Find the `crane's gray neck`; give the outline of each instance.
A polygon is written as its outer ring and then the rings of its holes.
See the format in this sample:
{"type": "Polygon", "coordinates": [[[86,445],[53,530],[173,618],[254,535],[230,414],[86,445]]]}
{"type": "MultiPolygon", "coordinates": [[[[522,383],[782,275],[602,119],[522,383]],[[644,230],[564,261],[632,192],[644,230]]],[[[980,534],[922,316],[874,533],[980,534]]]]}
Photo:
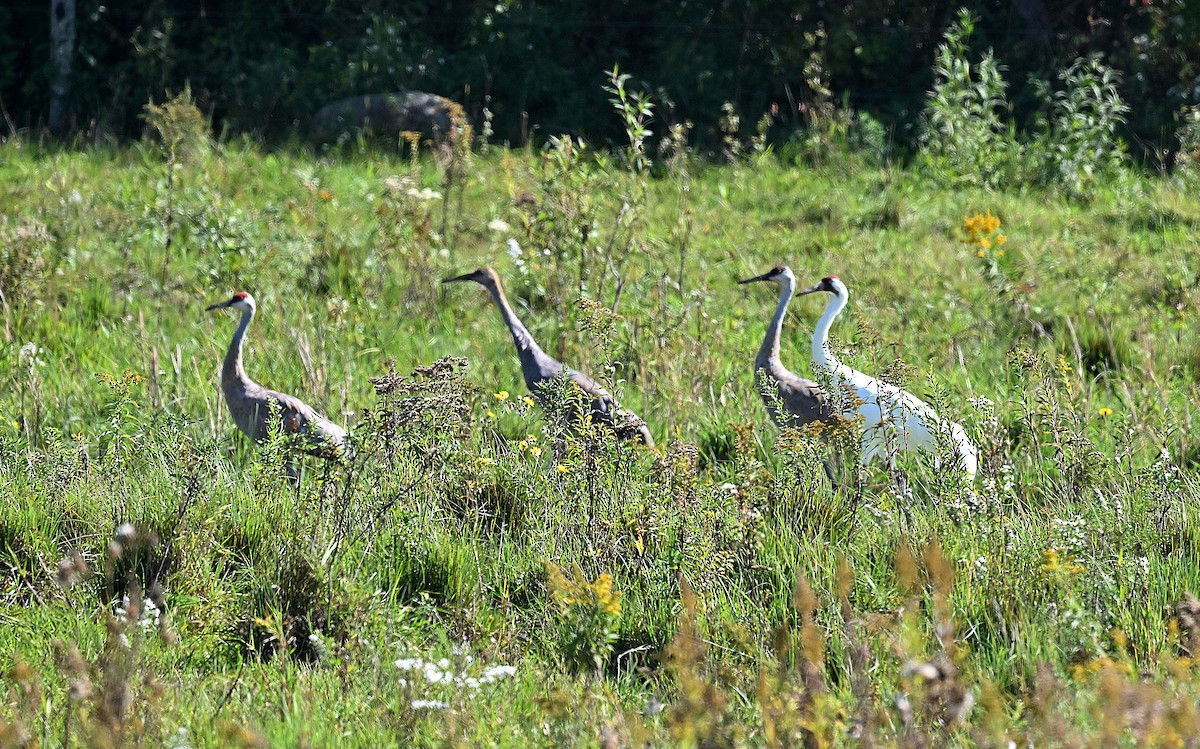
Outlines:
{"type": "Polygon", "coordinates": [[[223,363],[221,374],[222,385],[238,382],[250,382],[243,365],[242,352],[245,335],[255,315],[255,309],[252,307],[243,311],[239,324],[234,334],[223,363]]]}
{"type": "Polygon", "coordinates": [[[834,320],[846,305],[849,297],[838,293],[833,293],[822,316],[816,326],[812,343],[812,358],[815,363],[835,371],[845,369],[844,365],[834,357],[829,350],[828,337],[829,331],[834,320]]]}
{"type": "Polygon", "coordinates": [[[781,368],[780,357],[780,337],[782,325],[795,289],[795,278],[786,275],[780,283],[780,297],[777,308],[769,324],[762,344],[755,360],[756,369],[769,369],[773,371],[781,368]]]}
{"type": "Polygon", "coordinates": [[[498,283],[487,284],[488,289],[501,312],[503,319],[511,334],[519,354],[523,360],[526,355],[543,353],[530,333],[516,315],[509,303],[503,290],[498,283]]]}

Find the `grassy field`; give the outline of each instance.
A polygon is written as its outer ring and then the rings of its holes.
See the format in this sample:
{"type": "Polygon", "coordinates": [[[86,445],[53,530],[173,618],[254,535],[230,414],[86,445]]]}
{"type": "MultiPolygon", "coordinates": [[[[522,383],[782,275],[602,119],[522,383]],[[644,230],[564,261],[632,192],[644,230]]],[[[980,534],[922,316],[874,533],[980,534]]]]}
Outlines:
{"type": "MultiPolygon", "coordinates": [[[[1199,746],[1200,603],[1199,483],[1200,273],[1194,246],[1200,198],[1166,178],[1139,177],[1104,189],[1084,205],[1035,189],[982,192],[847,156],[813,168],[766,156],[713,167],[676,152],[645,173],[563,142],[544,152],[441,153],[414,160],[370,151],[326,158],[241,144],[167,139],[118,149],[50,150],[15,142],[0,147],[0,651],[7,660],[0,701],[0,746],[47,746],[892,746],[1199,746]],[[832,331],[847,363],[897,380],[964,424],[982,451],[981,476],[971,490],[917,460],[895,477],[876,467],[826,482],[815,435],[775,430],[755,389],[752,363],[777,297],[773,288],[734,282],[788,263],[805,286],[834,273],[851,288],[850,307],[832,331]],[[659,446],[638,449],[595,434],[564,443],[528,403],[512,343],[483,288],[437,282],[483,265],[497,267],[523,320],[549,353],[611,384],[649,424],[659,446]],[[247,341],[247,370],[259,383],[298,395],[352,431],[358,455],[348,467],[308,460],[298,486],[285,479],[283,439],[254,450],[230,422],[216,380],[236,320],[204,308],[240,289],[254,293],[260,309],[247,341]]],[[[824,295],[796,298],[784,326],[783,362],[802,374],[824,295]]]]}

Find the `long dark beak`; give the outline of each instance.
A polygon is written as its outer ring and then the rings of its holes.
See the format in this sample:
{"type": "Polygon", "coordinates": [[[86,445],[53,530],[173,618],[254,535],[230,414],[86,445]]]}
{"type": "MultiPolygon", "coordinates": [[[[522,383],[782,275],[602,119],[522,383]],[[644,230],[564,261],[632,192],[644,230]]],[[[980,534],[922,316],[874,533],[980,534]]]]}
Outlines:
{"type": "Polygon", "coordinates": [[[475,271],[468,273],[453,277],[443,279],[440,283],[446,283],[468,281],[474,280],[475,271]]]}
{"type": "Polygon", "coordinates": [[[761,275],[739,281],[737,282],[739,285],[753,282],[764,281],[768,280],[770,273],[766,273],[761,275]]]}
{"type": "Polygon", "coordinates": [[[819,283],[811,287],[802,291],[796,293],[796,296],[800,296],[817,292],[822,291],[822,285],[823,284],[819,283]]]}
{"type": "Polygon", "coordinates": [[[206,311],[211,311],[217,309],[230,307],[233,302],[232,298],[224,302],[215,303],[206,307],[206,311]]]}

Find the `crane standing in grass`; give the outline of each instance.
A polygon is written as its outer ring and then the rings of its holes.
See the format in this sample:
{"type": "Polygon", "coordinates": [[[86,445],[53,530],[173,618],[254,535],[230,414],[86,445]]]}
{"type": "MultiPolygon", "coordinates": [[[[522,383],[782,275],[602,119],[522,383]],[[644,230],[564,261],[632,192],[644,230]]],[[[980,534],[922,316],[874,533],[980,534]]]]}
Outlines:
{"type": "MultiPolygon", "coordinates": [[[[459,276],[444,279],[443,283],[472,281],[484,286],[490,293],[499,310],[516,346],[524,379],[529,390],[544,408],[547,404],[546,391],[552,380],[565,377],[578,386],[591,401],[589,413],[594,421],[607,425],[621,439],[639,439],[648,446],[654,446],[653,438],[645,422],[620,404],[598,383],[588,375],[565,366],[544,352],[518,318],[506,298],[497,273],[489,266],[459,276]]],[[[572,420],[578,420],[582,414],[571,414],[572,420]]]]}
{"type": "Polygon", "coordinates": [[[226,403],[237,427],[257,444],[268,438],[270,420],[274,411],[278,412],[284,433],[300,435],[305,452],[321,457],[337,459],[344,456],[347,450],[345,430],[317,412],[298,398],[262,387],[248,377],[243,364],[242,351],[245,335],[255,315],[256,307],[254,298],[246,292],[237,292],[227,301],[210,305],[207,310],[233,308],[241,311],[241,318],[227,352],[221,369],[220,382],[226,403]]]}
{"type": "MultiPolygon", "coordinates": [[[[760,389],[760,395],[771,419],[779,427],[800,428],[816,422],[828,423],[835,419],[835,414],[827,395],[818,383],[794,374],[781,364],[779,340],[783,321],[796,288],[796,278],[788,266],[777,266],[766,273],[737,282],[743,284],[764,281],[774,283],[780,288],[780,299],[755,360],[756,379],[760,373],[775,386],[775,395],[760,389]]],[[[821,464],[831,483],[836,483],[833,464],[828,457],[821,464]]]]}
{"type": "Polygon", "coordinates": [[[928,404],[901,388],[881,382],[838,361],[829,351],[828,334],[832,323],[848,302],[849,293],[844,283],[835,276],[829,276],[797,295],[804,295],[819,292],[829,293],[831,297],[815,329],[812,345],[812,357],[815,365],[828,369],[837,381],[852,391],[858,403],[855,410],[863,417],[862,460],[864,464],[881,457],[891,466],[893,447],[901,451],[920,450],[937,453],[936,432],[941,431],[950,438],[959,466],[969,481],[974,479],[978,465],[978,452],[959,423],[942,421],[928,404]],[[899,445],[889,445],[889,429],[899,438],[899,445]]]}
{"type": "Polygon", "coordinates": [[[782,323],[795,290],[796,280],[792,270],[785,266],[777,266],[764,274],[739,281],[739,285],[765,281],[775,283],[780,289],[780,299],[776,310],[769,324],[762,344],[755,359],[756,377],[760,371],[776,386],[778,398],[772,397],[766,392],[761,393],[764,403],[773,422],[781,427],[802,427],[815,422],[827,422],[833,419],[834,413],[826,394],[818,383],[794,374],[783,366],[780,360],[780,336],[782,323]],[[782,406],[784,413],[780,412],[778,406],[782,406]]]}

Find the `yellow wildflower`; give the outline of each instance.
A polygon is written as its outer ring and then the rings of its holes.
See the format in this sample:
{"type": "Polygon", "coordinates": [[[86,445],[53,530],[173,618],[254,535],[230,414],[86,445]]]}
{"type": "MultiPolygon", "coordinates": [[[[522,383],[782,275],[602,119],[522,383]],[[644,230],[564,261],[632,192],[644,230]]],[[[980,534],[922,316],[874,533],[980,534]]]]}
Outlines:
{"type": "Polygon", "coordinates": [[[494,398],[498,401],[503,401],[508,399],[509,395],[508,391],[503,390],[494,394],[494,398]]]}
{"type": "Polygon", "coordinates": [[[531,407],[535,406],[535,402],[530,396],[526,395],[522,397],[522,402],[527,406],[531,407]]]}
{"type": "Polygon", "coordinates": [[[1002,234],[998,234],[995,239],[997,245],[1001,245],[1006,243],[1007,239],[1006,235],[1002,234]]]}
{"type": "Polygon", "coordinates": [[[622,594],[614,589],[611,573],[603,573],[593,582],[588,581],[578,566],[573,576],[564,575],[561,569],[551,563],[548,567],[548,585],[553,597],[565,611],[572,608],[589,609],[604,614],[611,618],[619,616],[621,609],[620,601],[622,594]]]}
{"type": "Polygon", "coordinates": [[[1042,553],[1044,561],[1041,570],[1048,575],[1056,575],[1060,574],[1067,577],[1084,572],[1084,567],[1067,559],[1061,559],[1058,550],[1051,548],[1042,553]]]}
{"type": "Polygon", "coordinates": [[[1119,628],[1115,628],[1111,630],[1111,635],[1113,643],[1118,649],[1125,649],[1128,643],[1128,639],[1123,630],[1119,628]]]}
{"type": "Polygon", "coordinates": [[[556,465],[556,471],[561,474],[567,474],[570,470],[569,466],[561,463],[556,465]]]}
{"type": "Polygon", "coordinates": [[[526,439],[519,441],[517,446],[519,451],[525,451],[528,447],[528,443],[526,439]]]}
{"type": "Polygon", "coordinates": [[[1061,566],[1057,550],[1053,549],[1049,549],[1043,552],[1043,557],[1044,561],[1042,566],[1042,570],[1048,572],[1057,571],[1061,566]]]}
{"type": "Polygon", "coordinates": [[[977,257],[981,258],[985,257],[986,253],[982,249],[976,252],[977,256],[977,257]]]}
{"type": "Polygon", "coordinates": [[[1098,410],[1098,415],[1101,417],[1107,417],[1113,414],[1113,410],[1107,407],[1103,407],[1098,410]]]}
{"type": "Polygon", "coordinates": [[[991,246],[991,241],[985,237],[979,239],[979,245],[983,248],[988,250],[991,246]]]}
{"type": "Polygon", "coordinates": [[[998,249],[996,253],[998,257],[1002,257],[1005,255],[1005,251],[1002,249],[998,249]]]}
{"type": "Polygon", "coordinates": [[[496,414],[492,411],[490,410],[486,412],[486,416],[490,419],[496,419],[496,414]]]}
{"type": "Polygon", "coordinates": [[[530,454],[535,457],[541,456],[542,448],[534,446],[529,449],[530,454]]]}
{"type": "Polygon", "coordinates": [[[602,573],[590,587],[595,595],[597,606],[600,610],[611,616],[618,616],[621,610],[620,599],[620,593],[613,590],[612,585],[612,576],[608,573],[602,573]]]}
{"type": "Polygon", "coordinates": [[[1105,670],[1111,670],[1127,674],[1132,672],[1131,666],[1125,662],[1115,661],[1107,655],[1103,655],[1095,659],[1080,663],[1075,663],[1070,666],[1072,678],[1077,681],[1105,670]]]}

